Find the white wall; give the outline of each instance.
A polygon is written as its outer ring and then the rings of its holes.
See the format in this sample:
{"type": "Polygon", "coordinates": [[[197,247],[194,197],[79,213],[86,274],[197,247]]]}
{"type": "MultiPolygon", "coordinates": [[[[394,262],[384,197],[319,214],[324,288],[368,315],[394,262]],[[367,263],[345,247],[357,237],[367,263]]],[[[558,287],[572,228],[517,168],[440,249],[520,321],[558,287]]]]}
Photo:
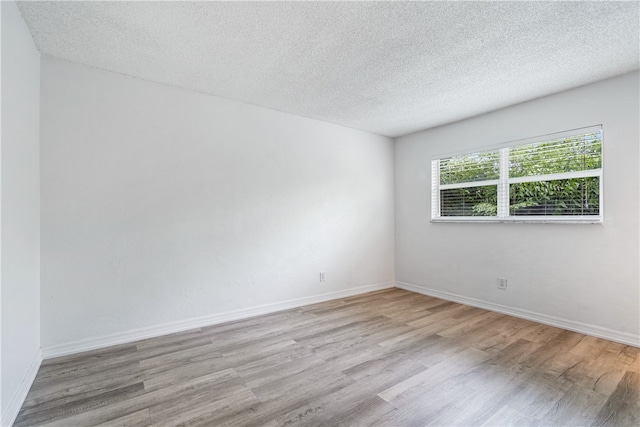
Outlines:
{"type": "Polygon", "coordinates": [[[639,136],[638,73],[636,72],[557,94],[470,119],[399,138],[395,147],[396,211],[396,280],[413,285],[568,320],[582,326],[611,330],[638,342],[640,297],[639,292],[639,136]],[[604,225],[430,223],[430,161],[433,156],[602,123],[604,130],[604,225]],[[496,288],[497,276],[507,277],[509,289],[505,291],[496,288]]]}
{"type": "Polygon", "coordinates": [[[15,4],[3,1],[1,5],[2,13],[2,76],[1,188],[1,326],[2,348],[1,371],[2,407],[2,425],[8,424],[17,412],[39,363],[40,339],[40,267],[39,136],[40,56],[34,45],[30,34],[15,4]]]}
{"type": "Polygon", "coordinates": [[[393,281],[393,141],[388,138],[317,121],[144,81],[43,57],[41,110],[42,130],[42,329],[43,348],[195,317],[393,281]],[[326,283],[319,283],[319,271],[326,271],[326,283]]]}

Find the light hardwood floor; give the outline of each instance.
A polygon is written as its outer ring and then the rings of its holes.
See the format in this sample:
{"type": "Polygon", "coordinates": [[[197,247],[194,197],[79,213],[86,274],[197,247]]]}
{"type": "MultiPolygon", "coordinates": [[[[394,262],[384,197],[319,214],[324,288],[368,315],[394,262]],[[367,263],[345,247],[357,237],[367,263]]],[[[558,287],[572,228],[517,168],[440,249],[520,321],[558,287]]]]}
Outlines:
{"type": "Polygon", "coordinates": [[[151,425],[267,425],[271,426],[352,425],[411,426],[432,425],[634,425],[640,425],[640,349],[398,289],[391,289],[195,330],[45,361],[14,426],[41,425],[81,426],[98,425],[146,426],[151,425]]]}

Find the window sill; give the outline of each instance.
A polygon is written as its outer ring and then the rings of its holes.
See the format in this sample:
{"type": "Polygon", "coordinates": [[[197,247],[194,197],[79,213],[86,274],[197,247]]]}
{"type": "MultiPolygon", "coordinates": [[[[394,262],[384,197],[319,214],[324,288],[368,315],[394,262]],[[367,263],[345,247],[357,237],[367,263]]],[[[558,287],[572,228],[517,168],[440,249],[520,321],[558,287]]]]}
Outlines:
{"type": "Polygon", "coordinates": [[[447,218],[439,218],[431,219],[430,222],[435,223],[526,223],[549,224],[603,224],[603,217],[581,217],[559,218],[549,218],[529,217],[507,218],[477,217],[449,217],[447,218]]]}

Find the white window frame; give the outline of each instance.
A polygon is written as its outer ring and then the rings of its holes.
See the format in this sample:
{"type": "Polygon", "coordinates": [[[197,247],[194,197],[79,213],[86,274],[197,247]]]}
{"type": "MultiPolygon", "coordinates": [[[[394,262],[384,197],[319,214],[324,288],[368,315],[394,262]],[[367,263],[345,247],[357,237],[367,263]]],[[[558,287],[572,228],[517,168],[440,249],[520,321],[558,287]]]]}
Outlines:
{"type": "Polygon", "coordinates": [[[492,146],[435,156],[431,162],[432,173],[431,214],[431,222],[461,222],[544,223],[589,223],[593,224],[602,223],[604,219],[603,188],[604,146],[604,133],[602,125],[597,125],[508,142],[492,146]],[[585,178],[588,177],[599,177],[599,215],[545,216],[510,216],[509,211],[509,185],[519,183],[578,178],[585,178]],[[601,169],[519,177],[509,178],[509,149],[523,145],[545,142],[594,132],[600,132],[602,147],[601,169]],[[440,184],[440,160],[455,156],[496,150],[500,150],[500,178],[498,179],[450,184],[440,184]],[[497,216],[493,217],[481,216],[440,216],[440,190],[460,188],[469,188],[496,184],[498,197],[497,204],[497,216]]]}

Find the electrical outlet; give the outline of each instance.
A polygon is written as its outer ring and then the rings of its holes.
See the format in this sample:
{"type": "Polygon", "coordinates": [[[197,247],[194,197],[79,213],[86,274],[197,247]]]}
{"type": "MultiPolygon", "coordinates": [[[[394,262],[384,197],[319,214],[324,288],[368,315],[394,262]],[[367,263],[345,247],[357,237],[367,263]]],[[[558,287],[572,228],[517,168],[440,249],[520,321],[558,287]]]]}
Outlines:
{"type": "Polygon", "coordinates": [[[320,272],[319,274],[320,282],[325,282],[325,272],[320,272]]]}
{"type": "Polygon", "coordinates": [[[506,290],[507,288],[507,279],[503,277],[498,277],[497,280],[497,287],[502,290],[506,290]]]}

